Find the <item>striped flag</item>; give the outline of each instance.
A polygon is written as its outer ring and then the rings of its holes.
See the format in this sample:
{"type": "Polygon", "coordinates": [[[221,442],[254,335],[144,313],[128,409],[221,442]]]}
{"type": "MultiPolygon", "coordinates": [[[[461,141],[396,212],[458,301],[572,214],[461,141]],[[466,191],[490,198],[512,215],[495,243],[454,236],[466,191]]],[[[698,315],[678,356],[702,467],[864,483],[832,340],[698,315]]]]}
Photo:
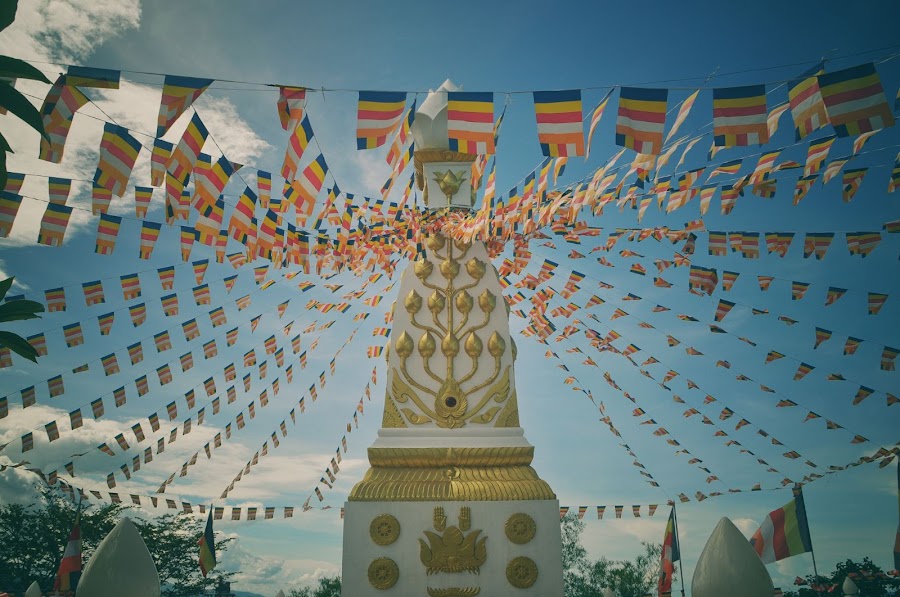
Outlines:
{"type": "Polygon", "coordinates": [[[803,495],[802,490],[798,489],[794,493],[795,497],[787,504],[781,508],[771,512],[750,540],[751,545],[766,565],[802,553],[810,552],[812,548],[803,495]]]}
{"type": "Polygon", "coordinates": [[[411,131],[411,127],[415,119],[416,107],[416,101],[414,97],[412,105],[406,112],[401,124],[392,142],[386,157],[386,162],[394,169],[397,161],[400,157],[402,148],[406,145],[407,139],[411,131]]]}
{"type": "Polygon", "coordinates": [[[824,63],[819,63],[789,83],[788,88],[789,102],[791,113],[795,128],[795,141],[800,141],[814,131],[824,127],[829,123],[820,89],[817,75],[824,73],[824,63]]]}
{"type": "Polygon", "coordinates": [[[448,92],[448,106],[447,119],[449,146],[450,151],[472,154],[495,154],[494,119],[494,105],[493,92],[448,92]]]}
{"type": "Polygon", "coordinates": [[[154,187],[160,187],[164,184],[165,178],[166,167],[170,159],[174,145],[171,143],[158,138],[154,142],[151,154],[151,185],[154,187]]]}
{"type": "Polygon", "coordinates": [[[852,136],[894,125],[894,118],[887,100],[878,74],[872,62],[854,67],[818,76],[818,83],[828,116],[838,137],[852,136]]]}
{"type": "Polygon", "coordinates": [[[80,523],[80,510],[76,515],[75,522],[68,538],[68,541],[58,568],[54,582],[54,591],[65,592],[75,592],[81,575],[82,567],[82,547],[80,523]]]}
{"type": "Polygon", "coordinates": [[[65,205],[67,199],[70,193],[72,180],[67,178],[49,177],[48,180],[48,196],[50,203],[61,205],[65,205]]]}
{"type": "Polygon", "coordinates": [[[39,230],[38,243],[50,246],[61,246],[63,242],[64,237],[69,221],[72,212],[72,208],[64,205],[49,203],[44,214],[41,221],[39,230]]]}
{"type": "Polygon", "coordinates": [[[123,196],[136,160],[141,148],[140,142],[132,136],[126,128],[110,123],[106,123],[100,145],[98,166],[94,178],[94,182],[119,197],[123,196]]]}
{"type": "Polygon", "coordinates": [[[680,548],[675,528],[675,509],[673,507],[668,520],[664,535],[662,546],[660,569],[658,583],[658,591],[659,595],[666,595],[671,593],[675,569],[674,563],[680,561],[680,548]]]}
{"type": "MultiPolygon", "coordinates": [[[[289,181],[294,179],[301,158],[309,143],[313,136],[313,132],[308,117],[304,116],[302,120],[298,123],[289,139],[282,167],[282,177],[289,181]]],[[[269,180],[269,186],[271,189],[271,177],[269,180]]]]}
{"type": "Polygon", "coordinates": [[[64,74],[60,76],[48,92],[41,109],[41,116],[49,141],[43,138],[40,142],[39,159],[55,163],[60,163],[62,159],[66,140],[75,113],[90,100],[76,87],[68,85],[64,74]]]}
{"type": "Polygon", "coordinates": [[[282,128],[288,130],[303,118],[306,99],[306,88],[279,86],[279,98],[277,102],[277,110],[282,128]]]}
{"type": "Polygon", "coordinates": [[[117,216],[112,216],[104,213],[100,215],[95,244],[95,253],[102,255],[110,255],[114,250],[121,223],[122,218],[117,216]]]}
{"type": "Polygon", "coordinates": [[[213,79],[204,79],[167,75],[164,80],[161,102],[158,117],[156,137],[162,137],[183,112],[189,108],[192,104],[214,81],[213,79]]]}
{"type": "Polygon", "coordinates": [[[699,93],[699,90],[697,90],[682,102],[675,120],[670,130],[665,139],[666,144],[675,135],[677,131],[686,119],[699,93]]]}
{"type": "Polygon", "coordinates": [[[22,196],[5,191],[0,191],[0,238],[7,238],[13,226],[22,200],[22,196]]]}
{"type": "Polygon", "coordinates": [[[831,147],[836,139],[836,135],[829,135],[829,136],[813,141],[810,144],[807,153],[807,157],[804,168],[804,177],[808,177],[814,174],[818,173],[827,157],[831,147]]]}
{"type": "Polygon", "coordinates": [[[856,168],[854,169],[847,169],[843,171],[843,181],[842,198],[844,202],[850,202],[858,190],[864,177],[869,169],[867,168],[856,168]]]}
{"type": "Polygon", "coordinates": [[[108,212],[112,199],[112,192],[102,186],[95,180],[92,184],[92,190],[91,194],[92,202],[92,215],[104,214],[108,212]]]}
{"type": "Polygon", "coordinates": [[[173,151],[166,172],[180,184],[179,195],[188,176],[194,168],[203,146],[208,135],[208,131],[197,113],[195,113],[184,132],[180,141],[173,151]]]}
{"type": "Polygon", "coordinates": [[[357,130],[357,150],[378,148],[385,143],[388,136],[396,130],[400,123],[407,96],[406,92],[368,91],[360,91],[358,97],[357,130]]]}
{"type": "Polygon", "coordinates": [[[761,145],[768,142],[767,111],[765,85],[755,85],[729,88],[718,88],[713,90],[713,113],[715,145],[721,147],[748,146],[754,144],[761,145]]]}
{"type": "Polygon", "coordinates": [[[204,579],[210,571],[216,567],[217,563],[215,548],[215,540],[213,528],[213,511],[211,507],[208,517],[204,533],[198,542],[199,548],[199,564],[204,579]]]}
{"type": "Polygon", "coordinates": [[[65,76],[68,85],[83,87],[111,89],[119,89],[120,75],[120,71],[97,68],[69,65],[65,76]]]}
{"type": "Polygon", "coordinates": [[[598,126],[613,90],[612,88],[594,109],[592,112],[585,155],[585,159],[588,160],[593,135],[597,126],[598,126]]]}
{"type": "Polygon", "coordinates": [[[140,259],[147,260],[151,258],[152,253],[161,231],[161,223],[149,221],[143,221],[140,236],[139,255],[140,259]]]}
{"type": "Polygon", "coordinates": [[[618,115],[616,127],[616,144],[620,146],[630,148],[639,153],[649,155],[659,155],[662,149],[668,93],[668,89],[655,89],[623,87],[620,92],[618,115]]]}
{"type": "Polygon", "coordinates": [[[308,165],[301,175],[291,185],[298,196],[293,199],[292,202],[298,214],[307,217],[311,214],[318,195],[322,187],[328,171],[328,167],[323,154],[319,154],[319,156],[308,165]]]}
{"type": "Polygon", "coordinates": [[[568,90],[566,91],[554,91],[534,92],[533,96],[537,125],[538,139],[544,156],[557,157],[582,156],[585,150],[584,143],[581,90],[568,90]]]}

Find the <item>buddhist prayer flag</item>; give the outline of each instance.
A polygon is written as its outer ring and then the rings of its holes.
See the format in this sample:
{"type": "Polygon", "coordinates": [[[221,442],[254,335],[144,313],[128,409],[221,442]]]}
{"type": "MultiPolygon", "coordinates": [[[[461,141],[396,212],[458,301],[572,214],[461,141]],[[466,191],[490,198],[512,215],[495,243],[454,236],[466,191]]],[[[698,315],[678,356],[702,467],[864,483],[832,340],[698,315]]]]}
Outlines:
{"type": "Polygon", "coordinates": [[[855,195],[859,188],[863,179],[869,168],[856,168],[854,169],[846,169],[843,173],[843,181],[842,198],[844,202],[850,202],[855,195]]]}
{"type": "Polygon", "coordinates": [[[48,196],[50,204],[65,205],[67,199],[70,193],[72,180],[67,178],[49,177],[48,180],[48,196]]]}
{"type": "Polygon", "coordinates": [[[618,116],[616,126],[616,144],[633,150],[640,154],[651,155],[659,155],[662,147],[667,103],[668,90],[627,87],[621,87],[620,94],[618,116]]]}
{"type": "Polygon", "coordinates": [[[772,563],[792,556],[811,551],[812,547],[802,491],[798,489],[795,493],[795,498],[783,507],[770,513],[763,523],[750,540],[752,546],[765,564],[772,563]]]}
{"type": "Polygon", "coordinates": [[[66,301],[64,288],[60,287],[61,288],[49,289],[45,291],[45,298],[47,305],[47,312],[58,312],[66,310],[66,301]]]}
{"type": "Polygon", "coordinates": [[[889,296],[886,294],[872,292],[868,292],[868,315],[877,315],[883,306],[889,296]]]}
{"type": "Polygon", "coordinates": [[[669,132],[666,136],[665,142],[667,143],[676,133],[687,117],[696,99],[699,94],[699,90],[697,90],[682,102],[675,120],[669,132]]]}
{"type": "Polygon", "coordinates": [[[277,110],[282,128],[288,131],[292,124],[295,124],[303,118],[303,112],[306,101],[306,89],[297,87],[279,86],[279,98],[277,102],[277,110]]]}
{"type": "MultiPolygon", "coordinates": [[[[282,168],[282,177],[289,181],[293,180],[298,168],[300,160],[308,145],[313,136],[313,132],[307,116],[304,116],[302,120],[297,125],[289,139],[282,168]]],[[[268,193],[266,193],[266,199],[265,204],[268,204],[268,193]]],[[[268,182],[270,190],[271,187],[271,177],[268,182]]]]}
{"type": "Polygon", "coordinates": [[[140,142],[129,133],[128,129],[111,123],[106,123],[100,145],[99,161],[93,181],[119,197],[123,196],[141,146],[140,142]]]}
{"type": "Polygon", "coordinates": [[[142,226],[140,237],[139,254],[140,259],[146,260],[150,258],[156,243],[159,237],[162,224],[144,220],[142,226]]]}
{"type": "Polygon", "coordinates": [[[581,93],[580,89],[567,91],[556,91],[534,92],[533,96],[537,123],[538,137],[543,155],[553,157],[584,156],[584,143],[581,93]]]}
{"type": "Polygon", "coordinates": [[[88,67],[69,65],[65,76],[67,85],[82,87],[113,89],[119,89],[120,71],[88,67]]]}
{"type": "Polygon", "coordinates": [[[92,215],[97,215],[107,213],[112,200],[112,192],[98,184],[95,180],[92,184],[91,199],[92,197],[92,215]]]}
{"type": "Polygon", "coordinates": [[[384,144],[390,134],[396,130],[400,123],[407,96],[406,92],[366,91],[360,91],[358,99],[357,130],[357,150],[377,148],[384,144]]]}
{"type": "Polygon", "coordinates": [[[58,247],[62,245],[67,226],[73,209],[64,205],[60,205],[53,203],[48,203],[40,224],[38,239],[39,244],[58,247]]]}
{"type": "Polygon", "coordinates": [[[199,539],[199,563],[204,579],[210,571],[216,567],[217,563],[215,549],[215,539],[213,529],[213,512],[211,508],[209,514],[203,536],[199,539]]]}
{"type": "Polygon", "coordinates": [[[86,282],[82,284],[86,305],[89,306],[105,303],[105,299],[101,280],[91,282],[86,282]]]}
{"type": "Polygon", "coordinates": [[[6,191],[0,191],[0,238],[7,238],[12,228],[23,197],[6,191]]]}
{"type": "Polygon", "coordinates": [[[812,132],[821,128],[828,124],[828,119],[820,90],[817,75],[824,73],[824,64],[821,62],[788,84],[789,103],[795,128],[795,141],[800,141],[812,132]]]}
{"type": "Polygon", "coordinates": [[[819,75],[818,83],[828,116],[837,136],[842,137],[851,136],[888,127],[895,123],[874,64],[869,63],[838,71],[819,75]]]}
{"type": "MultiPolygon", "coordinates": [[[[675,511],[673,507],[668,520],[664,535],[662,547],[661,559],[658,583],[658,592],[660,596],[671,594],[673,578],[675,570],[674,563],[680,561],[680,549],[675,524],[675,511]]],[[[602,517],[598,509],[598,518],[602,517]]]]}
{"type": "Polygon", "coordinates": [[[298,213],[307,217],[311,214],[318,195],[324,183],[324,180],[328,172],[328,167],[322,154],[319,154],[319,156],[309,164],[300,177],[291,184],[292,188],[297,192],[297,196],[292,201],[298,213]]]}
{"type": "Polygon", "coordinates": [[[68,348],[80,345],[84,343],[83,331],[80,323],[76,322],[71,324],[63,326],[64,339],[68,348]]]}
{"type": "MultiPolygon", "coordinates": [[[[122,218],[117,216],[112,216],[104,213],[100,215],[95,244],[95,253],[103,255],[110,255],[114,250],[122,218]]],[[[136,296],[140,296],[140,290],[136,296]]]]}
{"type": "Polygon", "coordinates": [[[49,142],[43,137],[40,142],[39,159],[55,163],[60,163],[62,159],[66,140],[75,113],[90,100],[77,88],[68,84],[65,75],[60,75],[48,93],[41,108],[41,116],[49,142]]]}
{"type": "Polygon", "coordinates": [[[166,167],[170,159],[174,145],[171,143],[158,138],[154,142],[151,155],[151,185],[154,187],[161,187],[165,181],[166,167]]]}
{"type": "Polygon", "coordinates": [[[494,107],[493,92],[448,92],[448,108],[447,119],[449,146],[450,151],[472,154],[495,154],[494,123],[494,107]]]}
{"type": "MultiPolygon", "coordinates": [[[[184,132],[180,141],[172,153],[166,172],[183,187],[188,176],[193,170],[209,132],[196,112],[184,132]]],[[[177,193],[181,194],[181,187],[177,193]]]]}
{"type": "Polygon", "coordinates": [[[161,102],[158,117],[158,123],[156,137],[162,137],[183,112],[189,108],[193,103],[214,81],[213,79],[204,79],[167,75],[164,80],[161,102]]]}
{"type": "Polygon", "coordinates": [[[80,523],[80,508],[77,514],[55,577],[53,589],[59,592],[76,592],[81,573],[82,567],[82,547],[80,523]]]}
{"type": "Polygon", "coordinates": [[[739,87],[713,89],[713,112],[715,145],[721,147],[761,145],[769,141],[765,85],[755,85],[739,87]]]}

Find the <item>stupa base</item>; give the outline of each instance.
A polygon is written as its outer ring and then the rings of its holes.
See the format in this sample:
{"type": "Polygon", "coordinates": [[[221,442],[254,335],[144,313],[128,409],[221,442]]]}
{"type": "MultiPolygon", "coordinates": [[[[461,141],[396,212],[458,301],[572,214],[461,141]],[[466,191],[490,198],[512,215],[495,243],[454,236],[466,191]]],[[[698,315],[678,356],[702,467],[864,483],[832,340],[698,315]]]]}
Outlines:
{"type": "Polygon", "coordinates": [[[563,595],[563,579],[558,499],[541,500],[481,501],[354,501],[345,503],[343,547],[342,592],[343,597],[406,596],[439,597],[489,597],[511,595],[555,597],[563,595]]]}

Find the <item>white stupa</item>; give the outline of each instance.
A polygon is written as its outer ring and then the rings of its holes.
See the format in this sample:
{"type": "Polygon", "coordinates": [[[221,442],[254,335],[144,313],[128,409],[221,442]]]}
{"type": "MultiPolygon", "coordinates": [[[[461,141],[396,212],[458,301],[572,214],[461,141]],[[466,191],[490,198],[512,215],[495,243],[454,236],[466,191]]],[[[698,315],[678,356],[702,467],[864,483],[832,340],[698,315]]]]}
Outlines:
{"type": "Polygon", "coordinates": [[[691,593],[693,597],[759,597],[772,595],[774,591],[773,583],[764,565],[748,541],[727,517],[722,517],[707,542],[697,562],[692,580],[691,593]]]}
{"type": "Polygon", "coordinates": [[[285,597],[285,592],[284,594],[283,590],[279,590],[276,594],[275,597],[285,597]]]}
{"type": "Polygon", "coordinates": [[[124,517],[103,540],[87,564],[79,582],[77,591],[78,597],[160,597],[160,582],[156,567],[146,545],[131,520],[124,517]]]}
{"type": "Polygon", "coordinates": [[[842,585],[842,592],[847,596],[860,595],[859,589],[854,580],[848,576],[845,579],[842,585]]]}
{"type": "MultiPolygon", "coordinates": [[[[563,595],[559,506],[555,494],[530,465],[535,451],[520,428],[514,365],[517,349],[510,335],[508,310],[497,273],[482,242],[462,243],[436,232],[425,239],[426,255],[403,271],[395,304],[392,337],[386,353],[388,372],[382,427],[368,454],[370,469],[352,490],[345,505],[342,582],[344,597],[505,595],[556,596],[563,595]]],[[[448,150],[446,91],[458,89],[448,80],[422,103],[414,124],[416,182],[429,208],[472,208],[471,165],[478,156],[448,150]]]]}
{"type": "Polygon", "coordinates": [[[41,589],[37,581],[34,581],[28,588],[24,593],[24,597],[41,597],[42,593],[41,589]]]}

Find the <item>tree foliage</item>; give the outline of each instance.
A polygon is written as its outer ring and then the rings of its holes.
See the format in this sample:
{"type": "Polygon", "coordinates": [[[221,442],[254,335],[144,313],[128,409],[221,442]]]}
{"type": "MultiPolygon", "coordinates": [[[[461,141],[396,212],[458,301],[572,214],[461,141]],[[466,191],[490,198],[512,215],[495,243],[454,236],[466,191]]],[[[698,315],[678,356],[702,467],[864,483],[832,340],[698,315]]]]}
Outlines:
{"type": "MultiPolygon", "coordinates": [[[[96,504],[83,508],[81,518],[83,562],[87,562],[105,536],[111,531],[122,516],[131,516],[145,542],[158,570],[164,593],[167,597],[184,597],[197,595],[206,589],[214,589],[220,578],[226,580],[233,574],[214,571],[204,580],[197,562],[197,542],[202,533],[205,521],[184,514],[167,516],[146,520],[137,517],[127,508],[112,504],[96,504]]],[[[76,515],[76,506],[51,491],[45,490],[40,503],[24,506],[16,504],[0,505],[0,592],[5,591],[22,593],[35,579],[45,592],[52,589],[54,578],[76,515]]],[[[218,558],[226,550],[229,538],[215,542],[218,558]]]]}
{"type": "Polygon", "coordinates": [[[900,578],[890,577],[879,567],[865,556],[861,562],[855,562],[849,558],[844,562],[838,562],[833,573],[827,576],[821,576],[809,575],[801,580],[806,584],[801,586],[795,591],[785,591],[785,597],[819,597],[824,594],[834,597],[839,597],[843,596],[842,586],[846,577],[851,576],[858,588],[860,597],[884,597],[897,594],[897,590],[900,586],[900,578]]]}
{"type": "Polygon", "coordinates": [[[603,588],[610,588],[620,597],[641,597],[649,593],[655,593],[661,553],[661,545],[642,542],[643,550],[634,560],[610,560],[604,557],[594,561],[588,558],[587,552],[581,544],[581,535],[586,525],[573,514],[569,514],[561,520],[564,584],[566,597],[599,597],[603,588]]]}
{"type": "MultiPolygon", "coordinates": [[[[44,311],[44,306],[37,302],[23,299],[0,303],[0,323],[41,318],[36,314],[44,311]]],[[[9,349],[21,356],[35,362],[39,355],[36,349],[24,338],[12,332],[0,331],[0,348],[4,347],[9,349]]],[[[0,282],[0,302],[4,299],[13,284],[14,278],[8,278],[0,282]]],[[[0,56],[0,62],[2,62],[2,56],[0,56]]]]}
{"type": "Polygon", "coordinates": [[[325,577],[319,579],[318,587],[304,587],[301,589],[293,589],[289,592],[288,597],[341,597],[341,580],[339,576],[325,577]]]}

